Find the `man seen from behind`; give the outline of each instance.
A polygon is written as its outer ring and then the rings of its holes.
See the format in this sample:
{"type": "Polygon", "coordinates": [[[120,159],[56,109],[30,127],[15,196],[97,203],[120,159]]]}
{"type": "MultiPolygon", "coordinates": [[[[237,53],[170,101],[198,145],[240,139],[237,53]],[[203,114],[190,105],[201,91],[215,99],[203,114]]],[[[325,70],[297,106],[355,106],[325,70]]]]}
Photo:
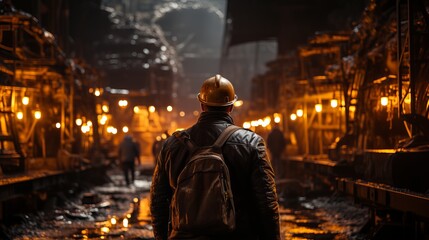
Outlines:
{"type": "MultiPolygon", "coordinates": [[[[155,239],[233,239],[237,240],[244,239],[264,239],[275,240],[280,239],[279,208],[272,167],[269,161],[264,140],[257,134],[249,130],[241,128],[231,135],[222,147],[223,156],[229,172],[235,211],[235,227],[232,231],[213,234],[208,235],[205,231],[196,232],[182,231],[172,226],[170,207],[174,191],[177,185],[177,179],[185,164],[187,151],[182,142],[175,136],[169,137],[163,145],[157,160],[157,164],[152,179],[150,208],[155,239]]],[[[237,99],[233,86],[228,80],[219,75],[217,75],[204,81],[198,96],[202,111],[196,123],[191,127],[184,130],[192,141],[199,146],[208,146],[213,144],[223,130],[234,123],[230,114],[237,99]]],[[[212,214],[218,214],[214,208],[212,214]]]]}

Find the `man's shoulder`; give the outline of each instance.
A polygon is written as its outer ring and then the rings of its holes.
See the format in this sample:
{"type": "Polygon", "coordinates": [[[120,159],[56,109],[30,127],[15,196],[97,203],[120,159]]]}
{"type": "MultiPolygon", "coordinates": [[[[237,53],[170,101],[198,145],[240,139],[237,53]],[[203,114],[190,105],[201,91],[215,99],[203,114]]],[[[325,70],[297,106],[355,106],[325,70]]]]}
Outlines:
{"type": "Polygon", "coordinates": [[[260,141],[264,139],[258,134],[249,129],[245,128],[241,128],[235,132],[230,138],[231,142],[235,142],[244,144],[248,144],[250,145],[255,144],[260,141]]]}
{"type": "Polygon", "coordinates": [[[166,147],[171,147],[177,145],[182,141],[183,141],[182,139],[186,138],[188,135],[189,134],[185,131],[187,130],[177,130],[179,131],[175,131],[172,135],[167,138],[163,144],[166,147]]]}

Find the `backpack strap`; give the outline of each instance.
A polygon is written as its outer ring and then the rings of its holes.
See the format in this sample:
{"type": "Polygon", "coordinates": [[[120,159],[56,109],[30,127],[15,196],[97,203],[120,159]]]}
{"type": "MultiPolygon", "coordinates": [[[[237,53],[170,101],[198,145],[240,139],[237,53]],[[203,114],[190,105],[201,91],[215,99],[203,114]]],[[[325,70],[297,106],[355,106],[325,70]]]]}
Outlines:
{"type": "Polygon", "coordinates": [[[195,144],[191,141],[189,133],[188,133],[185,131],[178,131],[173,133],[174,137],[175,137],[186,146],[192,152],[195,148],[195,144]]]}
{"type": "Polygon", "coordinates": [[[226,129],[225,128],[221,134],[212,146],[214,147],[221,148],[230,136],[236,131],[242,128],[239,127],[234,125],[230,125],[226,129]]]}

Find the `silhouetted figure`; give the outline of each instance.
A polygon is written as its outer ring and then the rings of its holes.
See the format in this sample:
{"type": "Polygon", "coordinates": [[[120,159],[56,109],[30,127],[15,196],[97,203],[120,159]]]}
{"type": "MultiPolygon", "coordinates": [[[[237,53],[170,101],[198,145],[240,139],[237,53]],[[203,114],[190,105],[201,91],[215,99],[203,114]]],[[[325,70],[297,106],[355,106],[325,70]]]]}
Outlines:
{"type": "Polygon", "coordinates": [[[276,179],[279,179],[284,177],[283,175],[283,171],[281,163],[281,157],[286,145],[286,140],[284,137],[283,133],[276,124],[269,134],[268,133],[267,142],[267,146],[270,152],[271,156],[272,165],[275,173],[276,179]]]}
{"type": "Polygon", "coordinates": [[[154,160],[154,166],[156,166],[157,158],[162,146],[163,141],[162,140],[160,136],[157,136],[154,141],[152,145],[152,153],[154,160]]]}
{"type": "Polygon", "coordinates": [[[156,137],[152,146],[152,154],[154,158],[154,166],[156,166],[157,160],[159,153],[160,152],[165,141],[170,135],[169,136],[168,130],[166,130],[161,134],[163,135],[159,136],[156,137]]]}
{"type": "Polygon", "coordinates": [[[132,183],[134,183],[135,177],[135,164],[136,160],[140,165],[140,151],[138,143],[135,141],[133,139],[130,135],[125,135],[123,140],[122,141],[119,146],[118,158],[120,162],[123,172],[127,186],[128,186],[132,183]],[[130,175],[131,177],[131,183],[130,180],[130,175]]]}

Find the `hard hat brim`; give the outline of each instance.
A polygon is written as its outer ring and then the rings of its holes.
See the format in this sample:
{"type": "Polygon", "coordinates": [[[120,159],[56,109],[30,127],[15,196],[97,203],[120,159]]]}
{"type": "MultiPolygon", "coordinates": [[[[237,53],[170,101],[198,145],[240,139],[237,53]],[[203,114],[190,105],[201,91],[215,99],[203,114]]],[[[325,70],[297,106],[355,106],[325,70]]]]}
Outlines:
{"type": "Polygon", "coordinates": [[[198,100],[203,104],[209,106],[216,106],[214,107],[219,106],[219,107],[224,106],[229,106],[234,104],[237,100],[238,99],[237,95],[234,95],[234,99],[231,101],[222,103],[210,102],[204,101],[200,96],[200,92],[197,96],[198,100]]]}

